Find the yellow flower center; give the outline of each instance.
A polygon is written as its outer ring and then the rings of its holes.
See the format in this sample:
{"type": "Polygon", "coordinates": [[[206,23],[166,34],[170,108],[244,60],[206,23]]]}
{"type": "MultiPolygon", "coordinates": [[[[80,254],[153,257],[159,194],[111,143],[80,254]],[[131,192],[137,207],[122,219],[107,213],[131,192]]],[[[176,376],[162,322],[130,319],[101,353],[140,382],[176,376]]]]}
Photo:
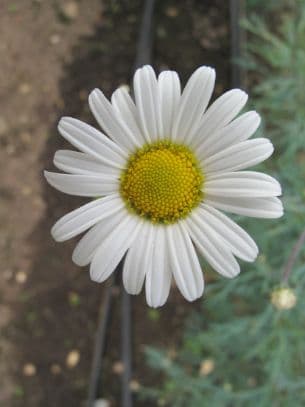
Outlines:
{"type": "Polygon", "coordinates": [[[203,175],[196,158],[192,152],[185,146],[168,141],[160,141],[145,146],[137,150],[128,160],[126,168],[121,175],[120,192],[128,208],[139,215],[155,223],[173,223],[189,214],[191,210],[197,206],[202,199],[202,195],[203,175]]]}

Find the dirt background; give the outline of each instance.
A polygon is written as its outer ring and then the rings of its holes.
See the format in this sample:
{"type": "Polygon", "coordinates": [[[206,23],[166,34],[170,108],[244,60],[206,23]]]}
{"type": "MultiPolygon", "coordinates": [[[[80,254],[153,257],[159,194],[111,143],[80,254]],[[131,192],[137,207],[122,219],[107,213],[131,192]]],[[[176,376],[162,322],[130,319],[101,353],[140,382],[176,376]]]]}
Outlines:
{"type": "MultiPolygon", "coordinates": [[[[105,288],[90,281],[87,270],[76,267],[71,260],[71,254],[76,240],[62,244],[55,244],[49,233],[52,224],[61,216],[86,201],[59,193],[47,186],[42,176],[43,168],[52,169],[52,158],[57,148],[69,148],[55,130],[61,115],[70,115],[94,124],[88,110],[87,95],[95,87],[100,87],[108,96],[119,85],[130,81],[135,52],[142,1],[84,0],[75,1],[51,0],[0,1],[0,147],[0,384],[0,407],[40,407],[83,406],[86,399],[95,332],[105,288]]],[[[226,1],[166,1],[157,3],[155,31],[154,66],[159,70],[169,67],[178,71],[184,81],[197,66],[204,64],[215,66],[218,76],[216,96],[229,86],[229,50],[228,13],[226,1]]],[[[143,295],[133,299],[134,325],[134,351],[133,388],[135,393],[141,385],[157,385],[158,379],[147,370],[143,353],[146,345],[168,345],[174,349],[180,337],[185,318],[194,305],[185,303],[173,289],[167,306],[157,312],[146,308],[143,295]]],[[[106,359],[104,396],[111,406],[118,406],[120,389],[119,334],[120,322],[117,304],[106,359]]]]}

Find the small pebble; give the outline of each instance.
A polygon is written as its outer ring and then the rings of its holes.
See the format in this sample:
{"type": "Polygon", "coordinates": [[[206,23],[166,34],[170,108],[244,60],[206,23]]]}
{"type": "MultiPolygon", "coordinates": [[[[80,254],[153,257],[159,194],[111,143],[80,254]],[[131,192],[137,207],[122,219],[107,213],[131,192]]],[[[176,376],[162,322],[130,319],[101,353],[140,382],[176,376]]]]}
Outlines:
{"type": "Polygon", "coordinates": [[[31,85],[28,83],[24,83],[20,84],[20,85],[18,89],[20,94],[26,95],[26,94],[30,93],[31,89],[31,85]]]}
{"type": "Polygon", "coordinates": [[[27,274],[25,272],[21,271],[20,271],[15,274],[15,279],[18,284],[24,284],[27,280],[27,274]]]}
{"type": "Polygon", "coordinates": [[[30,377],[35,375],[36,373],[36,366],[34,364],[30,363],[26,363],[23,367],[23,372],[24,376],[30,377]]]}
{"type": "Polygon", "coordinates": [[[77,350],[73,350],[69,352],[66,358],[66,364],[68,368],[72,368],[76,367],[80,360],[80,352],[77,350]]]}
{"type": "Polygon", "coordinates": [[[178,8],[177,8],[173,6],[169,6],[165,11],[165,14],[169,17],[174,18],[178,16],[179,12],[178,8]]]}
{"type": "Polygon", "coordinates": [[[60,35],[56,34],[54,34],[50,36],[49,41],[51,45],[58,45],[56,44],[60,43],[61,39],[60,35]]]}
{"type": "Polygon", "coordinates": [[[54,375],[58,375],[60,374],[62,370],[60,365],[58,364],[52,364],[50,368],[50,372],[54,375]]]}
{"type": "Polygon", "coordinates": [[[79,9],[78,4],[74,1],[69,1],[62,5],[61,10],[61,11],[65,18],[70,19],[68,20],[73,20],[77,18],[79,14],[79,9]]]}
{"type": "Polygon", "coordinates": [[[124,369],[124,364],[120,361],[115,362],[112,366],[112,369],[113,373],[117,374],[119,375],[123,373],[124,369]]]}
{"type": "Polygon", "coordinates": [[[215,368],[215,364],[213,360],[214,359],[207,359],[203,360],[200,366],[199,372],[200,376],[206,376],[210,374],[214,369],[215,368]]]}
{"type": "Polygon", "coordinates": [[[136,380],[131,380],[129,384],[130,390],[134,392],[138,392],[140,389],[140,383],[136,380]]]}

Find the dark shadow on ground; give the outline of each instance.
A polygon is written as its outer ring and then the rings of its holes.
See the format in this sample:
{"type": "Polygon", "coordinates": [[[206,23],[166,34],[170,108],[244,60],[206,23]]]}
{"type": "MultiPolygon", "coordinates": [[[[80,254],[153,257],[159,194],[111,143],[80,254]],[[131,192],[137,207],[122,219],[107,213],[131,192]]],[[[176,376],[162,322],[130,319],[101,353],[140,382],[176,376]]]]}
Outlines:
{"type": "MultiPolygon", "coordinates": [[[[91,282],[87,271],[73,265],[71,256],[76,240],[62,244],[55,244],[49,235],[50,228],[58,218],[86,201],[62,194],[52,189],[42,180],[44,187],[44,198],[47,205],[46,214],[29,237],[35,250],[26,296],[16,313],[17,319],[7,334],[19,350],[20,364],[29,361],[35,361],[39,373],[29,383],[15,371],[17,380],[24,389],[24,395],[16,401],[16,406],[47,407],[81,407],[86,398],[94,338],[99,309],[104,292],[103,287],[91,282]],[[81,357],[79,365],[74,369],[65,368],[65,357],[72,348],[80,350],[81,357]],[[51,374],[50,369],[52,364],[60,364],[62,371],[58,374],[51,374]],[[71,296],[71,292],[76,293],[79,297],[71,296]]],[[[141,1],[109,1],[105,4],[103,14],[93,36],[83,37],[74,49],[72,62],[67,65],[60,85],[63,105],[57,116],[69,115],[94,124],[88,110],[87,95],[94,87],[100,87],[109,96],[118,85],[129,82],[134,59],[141,1]]],[[[184,82],[195,67],[205,64],[214,66],[218,74],[218,86],[215,91],[220,94],[228,83],[229,74],[228,13],[225,2],[219,1],[163,1],[158,3],[154,59],[157,70],[167,67],[178,70],[184,82]]],[[[135,351],[134,376],[141,384],[150,385],[157,382],[158,378],[150,373],[145,365],[143,351],[145,345],[165,345],[174,347],[180,338],[185,315],[195,306],[186,302],[173,290],[168,304],[161,311],[151,312],[145,305],[143,295],[133,299],[134,317],[134,347],[135,351]]],[[[119,358],[119,318],[116,310],[107,356],[104,397],[112,401],[112,406],[118,406],[120,386],[118,378],[112,370],[112,364],[119,358]]],[[[69,147],[56,131],[57,120],[50,130],[45,150],[41,158],[41,168],[53,169],[52,160],[56,150],[69,147]]]]}

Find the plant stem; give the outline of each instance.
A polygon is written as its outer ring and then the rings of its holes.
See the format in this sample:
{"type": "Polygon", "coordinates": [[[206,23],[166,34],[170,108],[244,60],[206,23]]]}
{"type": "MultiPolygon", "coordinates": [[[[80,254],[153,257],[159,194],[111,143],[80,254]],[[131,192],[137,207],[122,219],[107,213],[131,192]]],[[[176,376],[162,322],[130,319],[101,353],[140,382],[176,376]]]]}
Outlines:
{"type": "Polygon", "coordinates": [[[304,228],[297,241],[293,248],[291,253],[285,266],[284,269],[282,277],[282,281],[283,283],[287,283],[290,275],[293,269],[293,267],[302,248],[305,242],[305,228],[304,228]]]}

